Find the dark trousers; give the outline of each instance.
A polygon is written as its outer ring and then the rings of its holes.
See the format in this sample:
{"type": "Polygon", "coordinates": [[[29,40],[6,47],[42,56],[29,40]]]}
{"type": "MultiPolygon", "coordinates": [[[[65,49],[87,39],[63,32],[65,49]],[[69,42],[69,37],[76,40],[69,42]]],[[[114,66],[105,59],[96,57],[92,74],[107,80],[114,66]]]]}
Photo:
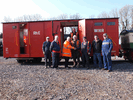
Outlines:
{"type": "Polygon", "coordinates": [[[79,60],[80,56],[80,52],[77,50],[72,50],[72,57],[74,62],[76,63],[76,58],[77,60],[77,62],[80,63],[80,58],[79,60]]]}
{"type": "Polygon", "coordinates": [[[83,67],[86,67],[84,66],[89,67],[89,56],[87,52],[82,52],[82,63],[83,67]]]}
{"type": "Polygon", "coordinates": [[[65,57],[65,68],[69,67],[68,66],[69,57],[65,57]]]}
{"type": "Polygon", "coordinates": [[[59,53],[56,53],[52,52],[52,60],[53,68],[57,68],[59,64],[59,53]]]}
{"type": "Polygon", "coordinates": [[[101,53],[93,53],[93,60],[95,68],[97,65],[97,60],[98,58],[99,68],[102,68],[102,62],[101,57],[101,53]]]}
{"type": "Polygon", "coordinates": [[[47,60],[49,60],[49,66],[51,66],[51,52],[49,51],[47,52],[45,52],[45,63],[46,67],[48,64],[47,60]]]}

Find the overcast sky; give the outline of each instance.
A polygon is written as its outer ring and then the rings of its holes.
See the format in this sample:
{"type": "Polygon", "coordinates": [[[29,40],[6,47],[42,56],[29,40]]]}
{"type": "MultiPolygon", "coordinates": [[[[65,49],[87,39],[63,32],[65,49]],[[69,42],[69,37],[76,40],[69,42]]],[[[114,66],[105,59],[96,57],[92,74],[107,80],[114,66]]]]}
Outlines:
{"type": "MultiPolygon", "coordinates": [[[[83,18],[87,18],[92,15],[98,16],[101,12],[105,11],[108,12],[115,8],[119,9],[126,5],[127,4],[133,4],[133,1],[131,0],[0,0],[0,22],[3,22],[4,16],[8,16],[12,18],[13,19],[26,14],[41,14],[43,18],[55,17],[59,15],[64,13],[70,15],[70,14],[74,14],[79,13],[83,18]]],[[[0,24],[0,32],[2,32],[2,24],[0,24]]]]}

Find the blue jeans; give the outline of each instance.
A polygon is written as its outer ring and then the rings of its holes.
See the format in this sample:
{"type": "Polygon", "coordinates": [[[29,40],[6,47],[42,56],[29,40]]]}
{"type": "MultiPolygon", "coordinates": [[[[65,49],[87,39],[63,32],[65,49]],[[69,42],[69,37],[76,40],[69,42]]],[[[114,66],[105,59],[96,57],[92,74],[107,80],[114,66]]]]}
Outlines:
{"type": "Polygon", "coordinates": [[[110,70],[112,70],[112,64],[111,57],[111,53],[107,54],[109,55],[103,54],[103,56],[104,68],[110,70]]]}
{"type": "Polygon", "coordinates": [[[97,65],[97,58],[99,63],[99,68],[102,68],[102,62],[101,57],[101,53],[93,53],[93,60],[95,68],[97,65]]]}

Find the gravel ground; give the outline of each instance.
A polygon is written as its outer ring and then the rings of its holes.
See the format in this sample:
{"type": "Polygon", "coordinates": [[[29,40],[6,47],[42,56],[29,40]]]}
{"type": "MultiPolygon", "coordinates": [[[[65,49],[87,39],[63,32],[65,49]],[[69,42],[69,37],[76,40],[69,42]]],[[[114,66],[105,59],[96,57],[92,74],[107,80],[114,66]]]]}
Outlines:
{"type": "Polygon", "coordinates": [[[60,65],[61,69],[51,69],[53,68],[46,69],[43,62],[38,64],[18,64],[16,60],[15,59],[11,59],[5,60],[4,58],[0,57],[0,100],[133,100],[133,63],[128,62],[121,59],[120,60],[114,60],[113,63],[113,70],[112,72],[108,72],[104,70],[101,70],[97,68],[93,68],[93,65],[91,65],[91,68],[87,70],[86,68],[68,69],[64,69],[62,65],[60,65]]]}

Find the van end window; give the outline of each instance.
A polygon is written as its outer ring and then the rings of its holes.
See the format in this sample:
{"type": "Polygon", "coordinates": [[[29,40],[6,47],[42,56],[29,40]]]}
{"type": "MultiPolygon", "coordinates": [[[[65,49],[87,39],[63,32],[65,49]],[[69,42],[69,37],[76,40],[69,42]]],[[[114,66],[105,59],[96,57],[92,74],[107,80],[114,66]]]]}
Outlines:
{"type": "Polygon", "coordinates": [[[101,22],[97,22],[93,25],[98,26],[102,26],[104,24],[101,22]]]}
{"type": "Polygon", "coordinates": [[[17,26],[12,26],[12,29],[17,29],[17,26]]]}
{"type": "Polygon", "coordinates": [[[107,22],[107,24],[108,26],[113,25],[115,25],[115,22],[107,22]]]}

